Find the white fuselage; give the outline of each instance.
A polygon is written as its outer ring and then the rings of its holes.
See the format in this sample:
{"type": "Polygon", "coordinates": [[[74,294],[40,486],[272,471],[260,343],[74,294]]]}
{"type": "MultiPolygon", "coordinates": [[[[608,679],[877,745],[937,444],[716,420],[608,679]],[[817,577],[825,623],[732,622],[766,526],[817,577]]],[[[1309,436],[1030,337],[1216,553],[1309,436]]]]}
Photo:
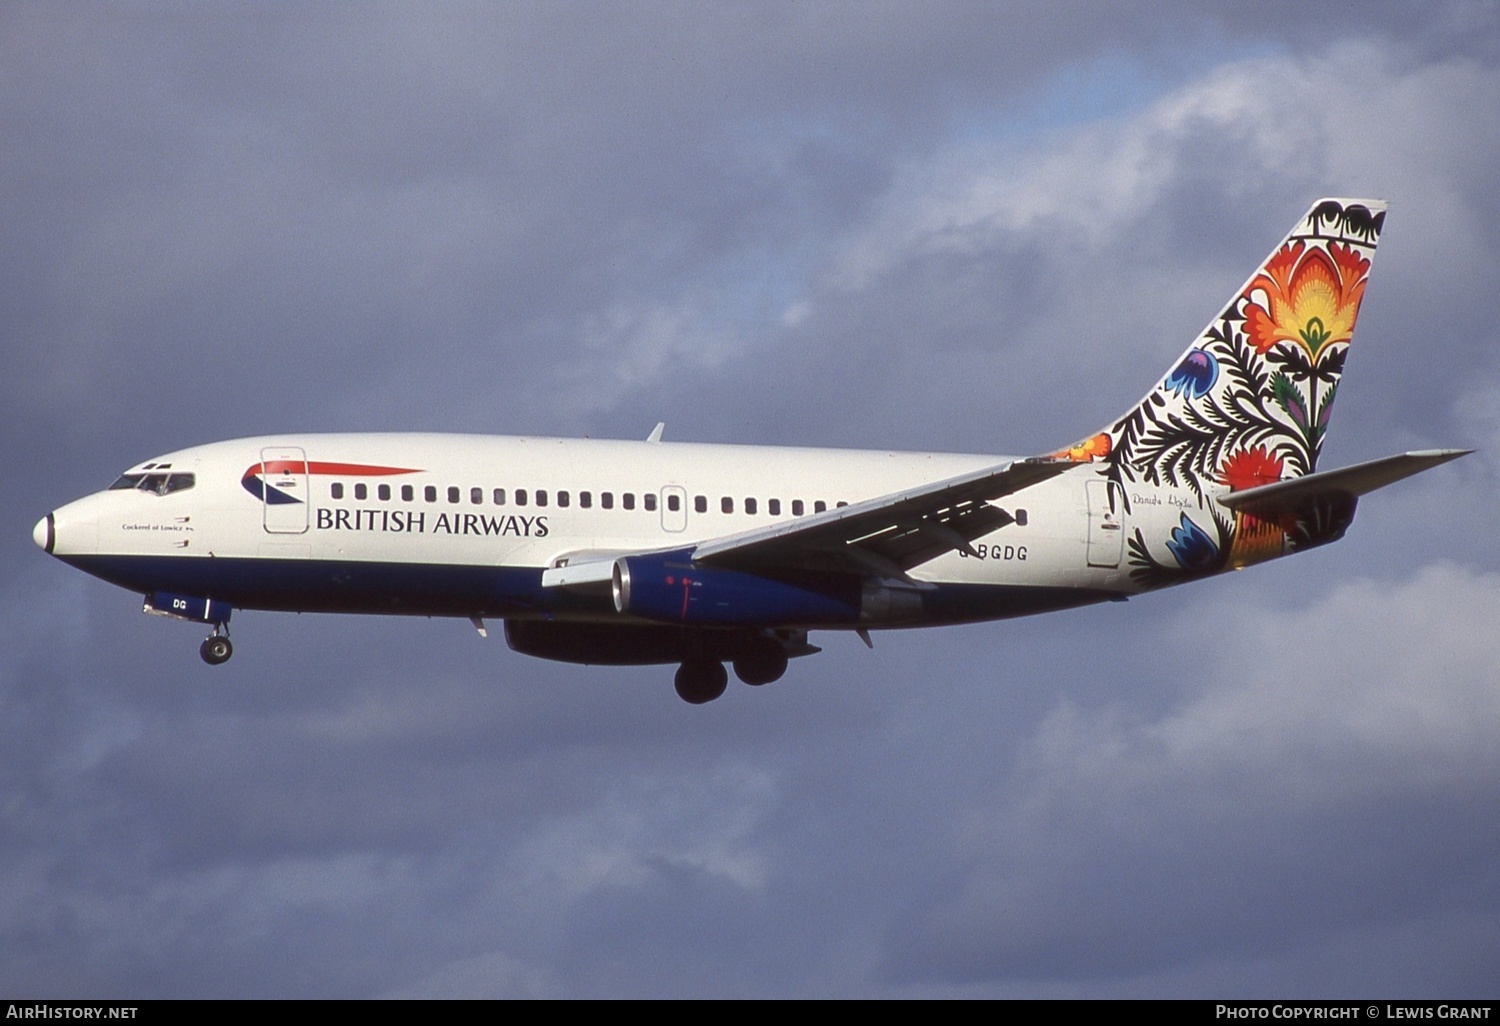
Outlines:
{"type": "MultiPolygon", "coordinates": [[[[110,581],[143,593],[188,590],[253,608],[587,619],[606,611],[572,601],[548,602],[539,589],[539,572],[569,559],[691,546],[1004,463],[996,456],[619,441],[411,434],[266,436],[189,448],[136,465],[126,475],[192,474],[192,486],[169,491],[122,487],[91,495],[54,511],[50,552],[110,581]],[[524,571],[525,575],[494,588],[451,573],[480,570],[524,571]],[[306,474],[255,474],[289,454],[308,469],[306,474]],[[272,565],[285,587],[266,577],[272,565]]],[[[1134,590],[1120,569],[1122,528],[1117,514],[1090,517],[1085,474],[1068,473],[1017,495],[1018,520],[973,544],[973,555],[952,551],[911,570],[916,581],[982,587],[1080,589],[1080,602],[1134,590]]],[[[1006,616],[980,604],[970,616],[955,608],[936,618],[945,622],[1006,616]]]]}

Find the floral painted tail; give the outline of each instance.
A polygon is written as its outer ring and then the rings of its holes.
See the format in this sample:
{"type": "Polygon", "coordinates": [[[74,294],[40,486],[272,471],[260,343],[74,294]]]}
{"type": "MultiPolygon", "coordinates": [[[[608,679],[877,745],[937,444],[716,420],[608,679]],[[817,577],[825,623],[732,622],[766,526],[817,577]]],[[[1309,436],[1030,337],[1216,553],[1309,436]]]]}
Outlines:
{"type": "Polygon", "coordinates": [[[1315,472],[1385,212],[1383,202],[1325,198],[1314,205],[1151,392],[1112,426],[1053,456],[1093,464],[1113,483],[1110,502],[1120,502],[1136,524],[1130,540],[1132,577],[1148,587],[1182,575],[1239,566],[1339,537],[1352,515],[1352,502],[1346,511],[1310,509],[1266,520],[1219,505],[1215,497],[1315,472]],[[1164,503],[1177,515],[1162,524],[1164,503]]]}

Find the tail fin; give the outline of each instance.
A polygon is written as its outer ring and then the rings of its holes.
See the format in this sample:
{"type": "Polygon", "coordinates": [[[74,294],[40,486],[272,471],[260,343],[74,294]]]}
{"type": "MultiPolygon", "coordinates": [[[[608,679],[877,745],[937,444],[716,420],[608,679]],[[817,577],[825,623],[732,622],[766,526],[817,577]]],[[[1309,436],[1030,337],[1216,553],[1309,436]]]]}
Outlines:
{"type": "Polygon", "coordinates": [[[1227,488],[1234,491],[1311,473],[1315,470],[1385,212],[1385,203],[1370,200],[1324,199],[1317,202],[1145,398],[1111,426],[1055,454],[1052,458],[1105,463],[1106,474],[1128,494],[1134,484],[1190,489],[1201,502],[1227,488]]]}

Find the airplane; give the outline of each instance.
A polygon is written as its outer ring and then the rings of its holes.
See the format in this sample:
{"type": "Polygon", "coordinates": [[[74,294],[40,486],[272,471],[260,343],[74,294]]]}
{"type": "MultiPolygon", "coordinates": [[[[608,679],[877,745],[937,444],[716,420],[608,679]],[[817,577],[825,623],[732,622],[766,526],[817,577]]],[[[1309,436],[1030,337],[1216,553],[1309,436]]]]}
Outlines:
{"type": "Polygon", "coordinates": [[[143,611],[209,625],[200,656],[212,666],[231,658],[228,626],[233,609],[466,617],[485,636],[486,620],[501,619],[509,647],[527,655],[579,664],[675,664],[679,697],[698,705],[724,694],[729,662],[742,682],[758,686],[781,678],[791,659],[817,653],[810,631],[852,630],[871,648],[870,631],[988,621],[1117,600],[1323,545],[1343,537],[1362,495],[1469,453],[1456,449],[1409,452],[1326,472],[1316,468],[1386,209],[1380,201],[1330,198],[1317,201],[1142,400],[1106,427],[1065,448],[1030,457],[671,443],[659,424],[645,441],[409,434],[278,435],[227,441],[170,452],[133,466],[108,488],[60,507],[35,524],[34,542],[62,562],[145,597],[143,611]]]}

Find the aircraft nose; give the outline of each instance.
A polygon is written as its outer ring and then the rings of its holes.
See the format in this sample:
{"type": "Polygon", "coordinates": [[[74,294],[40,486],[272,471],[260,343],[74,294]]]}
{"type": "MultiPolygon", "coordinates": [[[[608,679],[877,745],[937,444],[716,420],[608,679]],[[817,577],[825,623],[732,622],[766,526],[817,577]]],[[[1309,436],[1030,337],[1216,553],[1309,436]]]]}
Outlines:
{"type": "Polygon", "coordinates": [[[38,521],[33,530],[33,539],[36,545],[49,554],[53,551],[55,539],[55,522],[53,514],[49,514],[38,521]]]}

